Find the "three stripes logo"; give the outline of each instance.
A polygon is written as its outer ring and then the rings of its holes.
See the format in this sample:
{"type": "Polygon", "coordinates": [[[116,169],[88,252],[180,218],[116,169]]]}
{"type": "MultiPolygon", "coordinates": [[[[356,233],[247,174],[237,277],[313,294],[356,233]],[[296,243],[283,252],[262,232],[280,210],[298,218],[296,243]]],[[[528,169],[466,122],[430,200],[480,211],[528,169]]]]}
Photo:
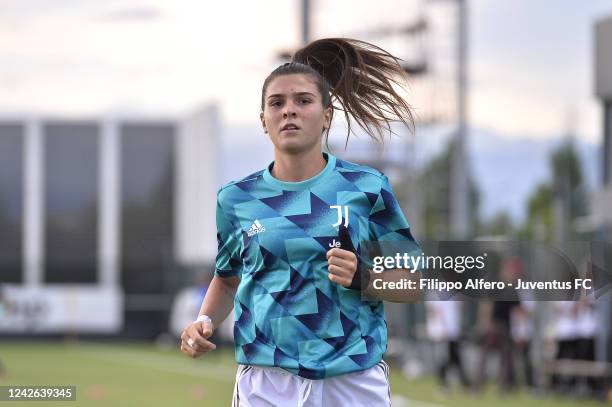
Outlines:
{"type": "Polygon", "coordinates": [[[256,219],[253,223],[250,228],[247,232],[247,236],[250,237],[254,236],[256,234],[261,233],[266,231],[265,227],[260,223],[258,219],[256,219]]]}

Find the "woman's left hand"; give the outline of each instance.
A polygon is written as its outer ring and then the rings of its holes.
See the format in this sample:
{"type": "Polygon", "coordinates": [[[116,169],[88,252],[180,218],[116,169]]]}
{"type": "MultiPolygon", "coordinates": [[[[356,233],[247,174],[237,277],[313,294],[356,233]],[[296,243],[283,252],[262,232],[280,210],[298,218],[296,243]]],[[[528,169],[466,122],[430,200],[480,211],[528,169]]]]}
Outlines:
{"type": "Polygon", "coordinates": [[[338,248],[333,248],[327,252],[328,268],[329,273],[328,278],[332,281],[346,287],[350,286],[357,269],[358,261],[356,255],[351,251],[345,250],[338,248]]]}

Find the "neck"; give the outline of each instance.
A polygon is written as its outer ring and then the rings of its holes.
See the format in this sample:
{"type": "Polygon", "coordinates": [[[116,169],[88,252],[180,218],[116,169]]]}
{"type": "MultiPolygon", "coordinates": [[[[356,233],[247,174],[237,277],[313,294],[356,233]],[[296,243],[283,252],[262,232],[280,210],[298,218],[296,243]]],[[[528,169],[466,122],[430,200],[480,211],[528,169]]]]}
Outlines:
{"type": "Polygon", "coordinates": [[[327,163],[322,154],[320,149],[316,149],[311,151],[294,155],[283,153],[275,150],[275,158],[273,167],[271,173],[276,179],[287,182],[298,182],[306,180],[315,176],[323,170],[327,163]]]}

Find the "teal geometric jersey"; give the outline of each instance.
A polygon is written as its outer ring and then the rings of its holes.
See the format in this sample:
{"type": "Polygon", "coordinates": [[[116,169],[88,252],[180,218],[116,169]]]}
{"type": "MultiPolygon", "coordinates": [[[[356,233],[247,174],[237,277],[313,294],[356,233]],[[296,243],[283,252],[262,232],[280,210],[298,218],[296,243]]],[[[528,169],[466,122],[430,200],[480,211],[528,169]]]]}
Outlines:
{"type": "Polygon", "coordinates": [[[347,225],[354,247],[359,251],[361,241],[411,240],[419,254],[420,249],[411,234],[409,224],[401,210],[386,176],[373,168],[338,159],[330,154],[322,153],[328,162],[318,175],[301,182],[284,182],[273,177],[270,172],[272,166],[224,186],[218,192],[216,213],[218,250],[215,275],[219,277],[237,276],[241,279],[234,301],[234,338],[237,363],[250,365],[275,366],[309,379],[320,379],[367,369],[380,361],[387,347],[387,329],[382,301],[363,301],[360,291],[346,288],[329,280],[326,253],[338,244],[338,226],[340,222],[347,225]]]}

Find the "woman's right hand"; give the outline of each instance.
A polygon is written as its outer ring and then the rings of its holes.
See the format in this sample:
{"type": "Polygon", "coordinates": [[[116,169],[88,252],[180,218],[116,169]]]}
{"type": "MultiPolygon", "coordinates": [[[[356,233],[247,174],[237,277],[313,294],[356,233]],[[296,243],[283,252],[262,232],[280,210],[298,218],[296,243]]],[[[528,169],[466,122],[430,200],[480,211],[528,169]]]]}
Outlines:
{"type": "Polygon", "coordinates": [[[197,321],[187,325],[181,335],[181,352],[193,358],[196,358],[212,350],[216,349],[216,345],[206,339],[212,335],[214,328],[212,322],[202,321],[197,321]]]}

